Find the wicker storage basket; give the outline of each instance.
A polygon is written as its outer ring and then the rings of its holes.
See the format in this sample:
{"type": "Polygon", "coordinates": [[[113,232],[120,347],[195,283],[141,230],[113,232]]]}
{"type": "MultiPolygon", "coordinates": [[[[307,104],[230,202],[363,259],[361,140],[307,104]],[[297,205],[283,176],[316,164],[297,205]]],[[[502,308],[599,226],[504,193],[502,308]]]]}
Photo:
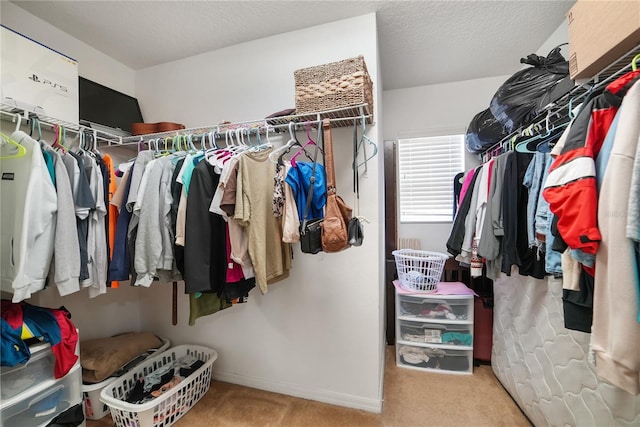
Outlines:
{"type": "Polygon", "coordinates": [[[294,71],[296,100],[296,113],[301,114],[332,110],[366,104],[373,108],[373,98],[372,83],[363,56],[356,57],[332,63],[302,69],[294,71]]]}

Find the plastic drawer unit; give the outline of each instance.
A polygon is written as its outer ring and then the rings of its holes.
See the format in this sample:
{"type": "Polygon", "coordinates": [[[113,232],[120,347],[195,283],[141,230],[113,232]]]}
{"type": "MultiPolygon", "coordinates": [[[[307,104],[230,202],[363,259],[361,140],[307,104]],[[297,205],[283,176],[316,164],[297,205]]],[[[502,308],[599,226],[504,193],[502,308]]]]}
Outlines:
{"type": "MultiPolygon", "coordinates": [[[[81,380],[82,381],[81,367],[78,361],[65,377],[56,380],[52,377],[40,382],[24,391],[16,394],[9,399],[3,399],[0,406],[0,424],[9,427],[33,427],[46,426],[55,417],[69,408],[82,402],[81,380]]],[[[3,389],[4,387],[4,376],[3,378],[3,389]]]]}
{"type": "Polygon", "coordinates": [[[54,372],[55,358],[48,343],[42,343],[30,347],[31,355],[27,363],[11,367],[2,367],[0,374],[0,381],[2,386],[0,389],[0,396],[3,402],[10,399],[15,396],[32,388],[45,381],[54,379],[54,372]]]}
{"type": "Polygon", "coordinates": [[[473,295],[452,295],[417,293],[410,294],[396,292],[396,362],[398,367],[434,372],[457,374],[473,374],[473,336],[474,302],[473,295]]]}

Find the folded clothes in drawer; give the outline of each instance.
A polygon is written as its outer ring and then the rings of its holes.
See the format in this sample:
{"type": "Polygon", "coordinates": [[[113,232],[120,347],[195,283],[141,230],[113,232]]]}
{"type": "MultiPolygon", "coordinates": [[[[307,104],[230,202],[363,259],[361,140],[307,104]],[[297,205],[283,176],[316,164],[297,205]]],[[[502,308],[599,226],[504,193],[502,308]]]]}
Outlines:
{"type": "Polygon", "coordinates": [[[3,367],[0,374],[0,382],[2,386],[0,389],[0,395],[3,400],[7,400],[18,394],[27,390],[36,385],[45,381],[54,379],[54,371],[55,357],[49,344],[39,344],[31,348],[31,357],[25,364],[17,365],[13,367],[3,367]]]}
{"type": "Polygon", "coordinates": [[[401,364],[408,366],[450,371],[465,372],[469,371],[471,367],[470,356],[470,351],[460,350],[454,350],[426,347],[417,347],[406,345],[400,345],[398,351],[400,358],[401,364]]]}
{"type": "Polygon", "coordinates": [[[400,315],[418,317],[427,319],[444,320],[469,320],[469,304],[468,300],[452,300],[419,298],[415,298],[399,295],[400,301],[400,315]]]}
{"type": "Polygon", "coordinates": [[[418,323],[410,321],[400,321],[400,339],[403,341],[409,341],[419,343],[430,343],[465,346],[471,346],[473,342],[473,338],[471,329],[471,325],[467,325],[424,323],[418,323]]]}

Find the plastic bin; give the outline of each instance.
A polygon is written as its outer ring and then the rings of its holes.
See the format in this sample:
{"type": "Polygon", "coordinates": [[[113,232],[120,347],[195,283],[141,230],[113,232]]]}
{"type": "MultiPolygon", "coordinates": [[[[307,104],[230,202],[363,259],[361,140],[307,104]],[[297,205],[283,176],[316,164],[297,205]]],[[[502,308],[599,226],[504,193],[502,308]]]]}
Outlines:
{"type": "Polygon", "coordinates": [[[13,367],[3,367],[1,372],[0,381],[2,385],[0,389],[0,395],[3,400],[7,400],[41,383],[50,379],[54,379],[54,372],[55,358],[48,343],[42,343],[31,347],[31,357],[25,364],[17,365],[13,367]]]}
{"type": "Polygon", "coordinates": [[[41,382],[36,386],[14,396],[10,399],[2,401],[0,409],[0,424],[9,427],[23,427],[45,426],[57,415],[74,405],[81,403],[81,368],[78,361],[65,377],[57,380],[51,379],[41,382]]]}
{"type": "MultiPolygon", "coordinates": [[[[107,385],[118,379],[118,377],[109,377],[102,382],[91,384],[83,384],[82,388],[84,404],[84,411],[87,419],[96,420],[100,419],[110,413],[109,406],[100,400],[100,393],[107,385]]],[[[136,363],[131,365],[127,370],[127,372],[144,361],[156,354],[166,351],[170,347],[170,342],[167,338],[160,337],[163,342],[163,345],[136,363]]]]}
{"type": "Polygon", "coordinates": [[[217,351],[205,347],[194,345],[181,345],[170,349],[149,359],[127,373],[106,386],[100,393],[100,399],[109,406],[114,423],[118,427],[167,427],[175,423],[195,405],[209,389],[211,379],[213,362],[217,359],[217,351]],[[144,377],[160,368],[173,363],[186,355],[191,355],[206,363],[174,387],[155,399],[141,404],[132,404],[124,401],[140,377],[144,377]]]}

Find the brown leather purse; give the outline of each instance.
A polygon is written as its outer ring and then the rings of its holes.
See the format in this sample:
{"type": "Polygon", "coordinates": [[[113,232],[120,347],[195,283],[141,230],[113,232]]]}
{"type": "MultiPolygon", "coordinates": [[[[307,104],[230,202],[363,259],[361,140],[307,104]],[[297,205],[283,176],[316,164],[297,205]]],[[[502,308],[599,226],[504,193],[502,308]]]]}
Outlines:
{"type": "Polygon", "coordinates": [[[349,247],[348,238],[348,224],[352,216],[352,210],[336,192],[334,165],[330,119],[323,119],[323,135],[325,159],[325,166],[327,189],[327,195],[325,215],[321,225],[322,229],[321,239],[322,247],[325,252],[338,252],[349,247]]]}

